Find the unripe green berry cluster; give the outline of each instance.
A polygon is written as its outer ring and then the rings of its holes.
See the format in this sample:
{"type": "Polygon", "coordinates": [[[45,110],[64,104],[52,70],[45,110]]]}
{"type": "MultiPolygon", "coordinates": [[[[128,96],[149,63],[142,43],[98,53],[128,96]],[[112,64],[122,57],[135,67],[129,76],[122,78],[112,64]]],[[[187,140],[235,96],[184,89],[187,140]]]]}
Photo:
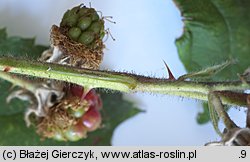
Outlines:
{"type": "Polygon", "coordinates": [[[65,13],[61,22],[60,27],[68,29],[67,34],[68,37],[75,41],[79,43],[81,43],[87,46],[91,46],[96,40],[101,39],[103,38],[104,34],[104,22],[102,18],[100,18],[98,14],[94,8],[88,8],[85,6],[80,5],[69,10],[65,13]]]}

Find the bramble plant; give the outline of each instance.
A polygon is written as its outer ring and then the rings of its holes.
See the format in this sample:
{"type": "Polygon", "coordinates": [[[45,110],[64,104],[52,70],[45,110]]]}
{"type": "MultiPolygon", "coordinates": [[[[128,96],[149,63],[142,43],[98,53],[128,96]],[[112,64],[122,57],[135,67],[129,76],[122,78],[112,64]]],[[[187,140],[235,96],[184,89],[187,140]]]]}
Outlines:
{"type": "Polygon", "coordinates": [[[250,145],[250,96],[246,90],[250,90],[250,71],[249,64],[250,49],[248,45],[250,33],[248,29],[250,22],[247,18],[249,17],[250,1],[245,1],[242,5],[235,0],[221,1],[209,0],[203,1],[195,0],[191,1],[175,0],[175,1],[183,16],[185,26],[183,35],[176,42],[180,58],[189,73],[175,78],[170,69],[165,62],[169,78],[157,78],[121,72],[98,70],[103,57],[103,50],[105,46],[102,40],[105,34],[109,34],[104,27],[105,18],[93,8],[80,5],[66,11],[63,16],[59,26],[53,25],[50,32],[51,48],[34,45],[34,40],[18,38],[19,39],[8,38],[5,29],[0,29],[0,48],[4,52],[0,58],[0,76],[2,80],[0,89],[2,93],[0,99],[3,103],[7,102],[0,111],[1,117],[0,122],[5,123],[0,129],[4,130],[10,127],[16,127],[10,131],[3,131],[3,137],[12,134],[20,136],[23,140],[16,141],[0,140],[0,144],[5,145],[15,144],[40,145],[108,145],[114,128],[121,122],[127,118],[137,114],[140,110],[133,107],[132,103],[124,100],[121,93],[113,94],[104,93],[100,89],[108,89],[127,93],[140,92],[158,93],[185,97],[204,101],[204,112],[198,115],[198,123],[204,123],[211,120],[215,130],[221,137],[221,141],[207,143],[206,145],[250,145]],[[236,106],[246,108],[246,127],[240,127],[230,118],[226,110],[236,106]],[[225,128],[222,132],[217,125],[220,119],[224,122],[225,128]],[[6,90],[11,84],[20,88],[15,88],[10,95],[6,90]],[[27,126],[15,126],[13,119],[17,122],[25,122],[27,126]],[[15,52],[16,56],[6,56],[10,48],[15,52]],[[25,53],[29,55],[30,61],[19,57],[25,53]],[[22,120],[23,112],[23,107],[27,107],[24,114],[24,121],[22,120]],[[210,66],[216,61],[217,65],[210,66]],[[238,21],[239,17],[245,21],[238,21]],[[78,141],[73,144],[69,141],[78,141]],[[37,56],[39,61],[34,61],[37,56]],[[12,100],[16,97],[20,100],[12,100]],[[232,15],[233,11],[238,14],[232,15]],[[32,137],[33,141],[28,140],[32,137]],[[3,115],[7,112],[7,116],[3,115]]]}

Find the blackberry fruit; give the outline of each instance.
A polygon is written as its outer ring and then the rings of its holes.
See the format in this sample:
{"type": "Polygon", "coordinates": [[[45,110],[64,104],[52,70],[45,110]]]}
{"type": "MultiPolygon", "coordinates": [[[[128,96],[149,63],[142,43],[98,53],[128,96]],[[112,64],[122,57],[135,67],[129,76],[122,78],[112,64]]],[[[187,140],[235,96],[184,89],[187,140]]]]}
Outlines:
{"type": "Polygon", "coordinates": [[[66,32],[68,37],[79,43],[81,43],[85,45],[90,47],[92,46],[91,44],[95,43],[97,39],[102,39],[102,37],[104,30],[104,23],[103,19],[100,18],[98,14],[94,8],[89,8],[85,6],[80,5],[80,6],[75,7],[65,13],[61,22],[60,25],[61,28],[65,28],[67,30],[66,32]],[[75,30],[79,28],[81,29],[81,35],[79,38],[79,30],[75,30]]]}

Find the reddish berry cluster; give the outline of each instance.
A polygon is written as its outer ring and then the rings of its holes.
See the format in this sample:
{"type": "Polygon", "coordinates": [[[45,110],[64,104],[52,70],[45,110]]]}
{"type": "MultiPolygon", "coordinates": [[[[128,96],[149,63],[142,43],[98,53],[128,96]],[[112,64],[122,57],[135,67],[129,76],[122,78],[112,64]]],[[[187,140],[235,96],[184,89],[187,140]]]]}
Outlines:
{"type": "Polygon", "coordinates": [[[38,134],[45,138],[52,138],[56,140],[63,141],[76,141],[83,138],[86,138],[88,132],[94,131],[100,127],[102,119],[100,111],[102,108],[102,102],[100,97],[94,89],[86,92],[82,86],[72,85],[68,88],[64,90],[68,92],[67,93],[60,103],[51,108],[50,111],[46,117],[42,119],[38,125],[38,134]]]}
{"type": "Polygon", "coordinates": [[[101,116],[100,111],[102,107],[102,102],[99,95],[96,93],[94,89],[90,90],[86,95],[84,92],[84,88],[80,86],[72,85],[70,88],[70,94],[74,96],[79,98],[80,99],[80,103],[87,102],[87,108],[86,106],[82,106],[82,107],[78,109],[73,113],[75,118],[77,118],[77,121],[75,125],[74,125],[69,129],[63,133],[61,137],[63,137],[62,139],[54,137],[55,139],[60,140],[68,140],[72,141],[76,141],[82,138],[86,138],[87,134],[87,132],[95,131],[96,129],[100,127],[102,119],[101,116]],[[80,111],[80,113],[77,112],[80,111]]]}
{"type": "Polygon", "coordinates": [[[89,131],[93,131],[97,129],[99,126],[101,122],[101,115],[99,111],[101,110],[102,106],[102,102],[99,96],[95,91],[94,89],[90,90],[85,96],[83,87],[77,86],[71,86],[70,90],[72,94],[73,95],[78,97],[82,99],[80,100],[84,100],[88,102],[89,107],[85,113],[84,113],[79,121],[78,126],[83,127],[87,130],[89,131]]]}

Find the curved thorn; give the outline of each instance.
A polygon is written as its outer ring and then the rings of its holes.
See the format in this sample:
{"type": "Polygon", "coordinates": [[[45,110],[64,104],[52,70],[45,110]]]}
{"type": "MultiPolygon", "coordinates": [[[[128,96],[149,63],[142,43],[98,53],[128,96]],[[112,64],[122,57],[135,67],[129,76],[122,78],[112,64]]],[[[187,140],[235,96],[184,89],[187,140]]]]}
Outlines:
{"type": "Polygon", "coordinates": [[[168,74],[169,76],[168,80],[172,80],[172,81],[176,80],[170,69],[164,60],[163,61],[164,62],[166,69],[167,67],[168,74]]]}

